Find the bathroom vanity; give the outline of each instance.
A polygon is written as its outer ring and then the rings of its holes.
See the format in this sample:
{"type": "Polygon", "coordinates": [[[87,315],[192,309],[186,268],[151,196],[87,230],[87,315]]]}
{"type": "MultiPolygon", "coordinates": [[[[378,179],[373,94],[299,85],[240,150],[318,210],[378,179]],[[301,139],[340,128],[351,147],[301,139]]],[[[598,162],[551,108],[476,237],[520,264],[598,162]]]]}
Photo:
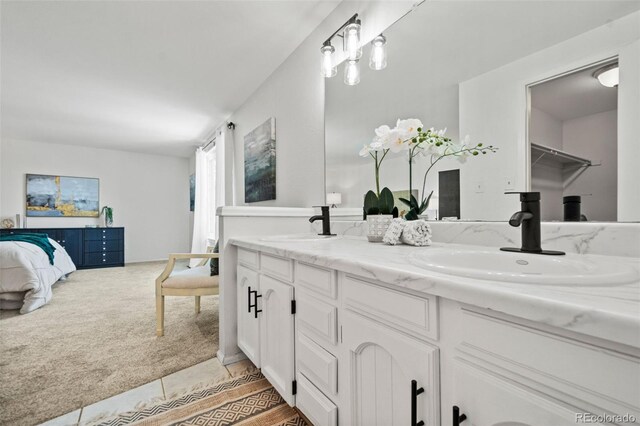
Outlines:
{"type": "Polygon", "coordinates": [[[440,243],[427,247],[393,246],[368,243],[365,238],[341,236],[324,240],[312,236],[232,237],[226,249],[237,262],[237,344],[290,405],[295,406],[317,426],[350,425],[529,425],[622,424],[640,421],[640,266],[636,258],[570,254],[559,257],[500,252],[497,248],[440,243]]]}

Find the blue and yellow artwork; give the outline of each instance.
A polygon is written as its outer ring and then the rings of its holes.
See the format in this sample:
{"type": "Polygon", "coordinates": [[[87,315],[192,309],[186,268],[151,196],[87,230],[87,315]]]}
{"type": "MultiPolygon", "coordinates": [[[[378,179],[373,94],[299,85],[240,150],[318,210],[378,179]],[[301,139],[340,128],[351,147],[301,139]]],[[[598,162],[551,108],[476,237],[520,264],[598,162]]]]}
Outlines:
{"type": "Polygon", "coordinates": [[[275,118],[270,118],[244,137],[245,195],[245,202],[248,203],[276,199],[276,151],[275,118]]]}
{"type": "Polygon", "coordinates": [[[89,178],[61,176],[26,174],[26,215],[44,217],[99,217],[99,178],[89,178]]]}

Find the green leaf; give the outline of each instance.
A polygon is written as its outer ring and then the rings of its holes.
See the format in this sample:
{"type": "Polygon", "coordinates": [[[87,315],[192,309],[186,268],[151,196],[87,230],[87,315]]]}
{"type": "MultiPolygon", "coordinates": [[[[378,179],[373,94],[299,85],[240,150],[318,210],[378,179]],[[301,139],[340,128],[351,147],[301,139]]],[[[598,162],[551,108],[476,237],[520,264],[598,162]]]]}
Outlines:
{"type": "Polygon", "coordinates": [[[407,221],[417,220],[418,219],[418,215],[415,210],[411,209],[404,216],[407,221]]]}
{"type": "Polygon", "coordinates": [[[400,198],[398,199],[409,207],[411,207],[411,205],[410,201],[404,198],[400,198]]]}
{"type": "Polygon", "coordinates": [[[378,206],[381,214],[391,214],[394,206],[394,200],[392,192],[386,187],[381,190],[378,206]]]}
{"type": "Polygon", "coordinates": [[[364,211],[368,214],[378,214],[376,213],[372,213],[371,210],[375,208],[376,209],[378,209],[379,204],[377,195],[371,190],[366,193],[364,201],[364,211]]]}

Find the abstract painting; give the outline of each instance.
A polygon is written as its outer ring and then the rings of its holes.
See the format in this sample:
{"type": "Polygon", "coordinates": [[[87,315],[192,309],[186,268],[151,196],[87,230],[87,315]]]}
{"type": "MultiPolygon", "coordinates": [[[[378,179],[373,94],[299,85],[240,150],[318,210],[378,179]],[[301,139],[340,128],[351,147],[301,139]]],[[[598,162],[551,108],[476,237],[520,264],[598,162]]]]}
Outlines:
{"type": "Polygon", "coordinates": [[[195,207],[195,184],[196,186],[195,178],[195,174],[191,174],[189,179],[190,195],[190,211],[194,213],[195,207]]]}
{"type": "Polygon", "coordinates": [[[99,217],[99,178],[90,178],[61,176],[26,174],[26,216],[61,217],[99,217]]]}
{"type": "Polygon", "coordinates": [[[245,193],[245,202],[248,203],[276,199],[276,148],[275,125],[275,118],[270,118],[244,137],[245,193]]]}

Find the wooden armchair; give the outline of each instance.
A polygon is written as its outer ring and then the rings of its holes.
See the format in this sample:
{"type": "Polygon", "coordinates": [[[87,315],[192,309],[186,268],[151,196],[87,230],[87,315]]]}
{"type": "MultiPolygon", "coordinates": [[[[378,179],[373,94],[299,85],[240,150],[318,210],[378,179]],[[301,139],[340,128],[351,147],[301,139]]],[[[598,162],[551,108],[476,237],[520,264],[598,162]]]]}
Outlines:
{"type": "Polygon", "coordinates": [[[207,261],[213,258],[219,258],[219,253],[207,253],[201,254],[179,253],[174,254],[170,254],[166,267],[161,274],[156,280],[156,302],[157,336],[164,336],[164,296],[195,296],[195,312],[197,315],[200,311],[200,296],[215,295],[219,294],[219,275],[211,276],[210,268],[207,261]],[[177,259],[191,259],[196,258],[203,259],[196,267],[180,271],[173,271],[177,259]]]}

